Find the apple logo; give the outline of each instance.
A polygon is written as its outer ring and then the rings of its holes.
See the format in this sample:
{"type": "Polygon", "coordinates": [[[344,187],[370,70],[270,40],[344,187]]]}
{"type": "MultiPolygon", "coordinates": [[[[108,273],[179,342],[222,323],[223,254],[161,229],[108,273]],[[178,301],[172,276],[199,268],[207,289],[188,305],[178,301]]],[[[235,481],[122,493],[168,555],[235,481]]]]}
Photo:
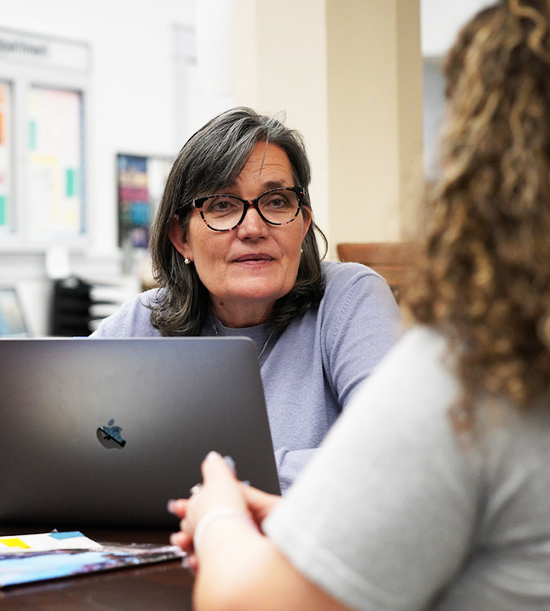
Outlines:
{"type": "Polygon", "coordinates": [[[114,419],[110,419],[108,426],[98,427],[97,432],[97,436],[102,445],[108,449],[115,448],[121,448],[125,446],[126,442],[121,435],[122,427],[115,425],[114,419]]]}

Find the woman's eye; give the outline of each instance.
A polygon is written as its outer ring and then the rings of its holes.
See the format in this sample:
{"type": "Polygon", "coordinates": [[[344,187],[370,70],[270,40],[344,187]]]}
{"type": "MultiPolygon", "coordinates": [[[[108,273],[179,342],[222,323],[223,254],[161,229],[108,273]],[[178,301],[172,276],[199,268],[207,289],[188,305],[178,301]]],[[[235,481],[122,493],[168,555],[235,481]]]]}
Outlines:
{"type": "Polygon", "coordinates": [[[279,196],[280,197],[274,197],[269,200],[266,204],[268,207],[274,210],[287,208],[290,205],[288,201],[284,198],[279,196]]]}
{"type": "Polygon", "coordinates": [[[212,214],[223,214],[230,213],[238,209],[238,203],[230,200],[224,199],[218,199],[208,205],[206,212],[212,214]]]}

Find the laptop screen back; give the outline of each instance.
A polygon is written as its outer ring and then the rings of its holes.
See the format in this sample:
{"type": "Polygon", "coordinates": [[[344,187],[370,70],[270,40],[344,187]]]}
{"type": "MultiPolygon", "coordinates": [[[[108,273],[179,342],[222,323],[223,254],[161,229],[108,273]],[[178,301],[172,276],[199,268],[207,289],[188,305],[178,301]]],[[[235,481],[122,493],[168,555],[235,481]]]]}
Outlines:
{"type": "Polygon", "coordinates": [[[82,524],[176,528],[178,522],[164,510],[168,499],[188,496],[189,489],[201,479],[200,465],[208,451],[215,450],[234,459],[239,477],[268,492],[280,492],[255,344],[244,338],[57,339],[6,339],[0,341],[0,479],[0,522],[38,523],[53,528],[82,524]]]}

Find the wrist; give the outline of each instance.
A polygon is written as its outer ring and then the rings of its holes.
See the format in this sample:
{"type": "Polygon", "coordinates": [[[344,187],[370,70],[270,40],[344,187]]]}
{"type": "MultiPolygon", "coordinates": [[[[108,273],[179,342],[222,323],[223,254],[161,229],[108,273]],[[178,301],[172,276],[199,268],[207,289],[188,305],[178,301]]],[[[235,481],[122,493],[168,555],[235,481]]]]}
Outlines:
{"type": "Polygon", "coordinates": [[[198,556],[203,536],[205,532],[212,523],[221,519],[231,519],[238,520],[249,525],[257,531],[258,530],[256,525],[250,516],[239,510],[229,507],[224,507],[212,510],[205,514],[198,522],[193,535],[193,544],[195,552],[198,556]]]}

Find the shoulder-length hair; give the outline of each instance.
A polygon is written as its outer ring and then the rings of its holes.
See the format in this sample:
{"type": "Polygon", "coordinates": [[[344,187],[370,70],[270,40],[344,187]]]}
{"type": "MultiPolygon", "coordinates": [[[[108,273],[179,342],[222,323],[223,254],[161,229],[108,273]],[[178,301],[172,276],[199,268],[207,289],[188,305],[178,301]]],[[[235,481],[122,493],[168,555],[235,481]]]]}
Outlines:
{"type": "MultiPolygon", "coordinates": [[[[193,264],[186,265],[182,256],[174,247],[169,238],[169,231],[175,215],[179,216],[182,230],[187,232],[192,208],[189,204],[198,196],[219,191],[234,181],[243,169],[255,145],[259,142],[271,143],[280,147],[287,155],[292,169],[295,185],[304,189],[303,205],[312,208],[308,192],[311,176],[310,167],[302,137],[297,131],[287,128],[276,118],[260,115],[248,108],[238,107],[218,115],[193,135],[182,148],[172,166],[151,232],[150,246],[152,257],[154,277],[161,288],[156,301],[151,307],[151,323],[165,335],[199,335],[209,311],[208,291],[200,280],[193,264]]],[[[313,220],[302,245],[303,250],[295,285],[289,293],[276,301],[268,323],[278,329],[285,327],[294,317],[302,314],[310,307],[319,303],[324,293],[324,276],[315,232],[318,232],[326,248],[327,240],[313,220]]]]}
{"type": "Polygon", "coordinates": [[[428,192],[428,232],[425,241],[425,259],[405,295],[406,307],[416,321],[438,327],[450,340],[463,390],[461,417],[471,422],[471,405],[482,390],[503,395],[522,408],[541,398],[550,396],[550,0],[509,0],[484,10],[463,28],[445,63],[447,118],[442,147],[442,177],[428,192]]]}

